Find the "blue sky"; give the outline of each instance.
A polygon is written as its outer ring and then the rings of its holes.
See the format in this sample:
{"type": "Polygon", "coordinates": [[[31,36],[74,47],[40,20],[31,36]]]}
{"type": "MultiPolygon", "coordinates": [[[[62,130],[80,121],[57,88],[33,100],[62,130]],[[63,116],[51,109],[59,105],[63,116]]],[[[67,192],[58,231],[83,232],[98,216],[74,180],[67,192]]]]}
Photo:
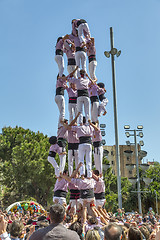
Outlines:
{"type": "MultiPolygon", "coordinates": [[[[0,122],[0,130],[5,126],[10,126],[15,127],[16,125],[31,129],[36,132],[39,131],[50,136],[56,134],[57,129],[58,109],[54,101],[56,78],[58,67],[54,60],[55,43],[58,37],[71,32],[71,20],[74,18],[82,18],[87,20],[90,28],[91,34],[95,39],[98,63],[96,73],[99,81],[104,81],[107,91],[107,97],[109,100],[107,107],[107,115],[99,120],[102,123],[106,123],[106,138],[107,145],[112,145],[115,143],[114,136],[114,123],[111,66],[111,59],[106,59],[104,55],[104,50],[110,50],[110,27],[113,27],[114,35],[114,44],[117,49],[122,51],[121,56],[115,60],[116,70],[117,103],[118,115],[119,144],[125,144],[126,139],[123,126],[128,123],[134,129],[139,123],[144,126],[144,136],[143,140],[145,144],[143,148],[148,152],[146,159],[151,160],[160,161],[159,153],[160,121],[160,100],[159,96],[160,82],[159,76],[160,36],[159,24],[160,22],[160,0],[137,0],[133,1],[123,0],[99,0],[82,0],[77,2],[72,0],[65,1],[45,0],[0,0],[0,31],[1,35],[0,40],[0,87],[1,91],[0,98],[1,109],[0,122]]],[[[67,103],[67,94],[65,94],[66,101],[67,103]]],[[[68,117],[68,111],[65,116],[68,117]]]]}

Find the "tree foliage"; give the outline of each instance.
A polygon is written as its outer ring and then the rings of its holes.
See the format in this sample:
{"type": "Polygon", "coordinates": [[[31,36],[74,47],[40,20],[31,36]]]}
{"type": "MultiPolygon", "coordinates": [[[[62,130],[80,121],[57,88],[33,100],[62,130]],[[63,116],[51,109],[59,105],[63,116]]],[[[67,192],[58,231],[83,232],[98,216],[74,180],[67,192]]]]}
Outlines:
{"type": "Polygon", "coordinates": [[[40,203],[45,206],[51,202],[52,196],[52,192],[55,180],[54,170],[50,164],[47,160],[49,147],[48,137],[38,132],[36,133],[28,129],[24,129],[16,126],[15,128],[8,127],[4,127],[0,136],[0,161],[1,169],[0,167],[1,179],[2,185],[5,186],[4,191],[3,198],[3,202],[5,206],[16,201],[25,200],[31,197],[35,199],[40,203]]]}

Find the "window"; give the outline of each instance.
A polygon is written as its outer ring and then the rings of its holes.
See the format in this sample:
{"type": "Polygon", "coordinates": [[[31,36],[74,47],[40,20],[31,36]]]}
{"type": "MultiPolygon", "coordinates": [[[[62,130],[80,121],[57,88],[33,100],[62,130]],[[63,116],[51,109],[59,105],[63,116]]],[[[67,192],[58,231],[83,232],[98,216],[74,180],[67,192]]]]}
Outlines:
{"type": "Polygon", "coordinates": [[[130,161],[130,157],[127,157],[127,161],[130,161]]]}

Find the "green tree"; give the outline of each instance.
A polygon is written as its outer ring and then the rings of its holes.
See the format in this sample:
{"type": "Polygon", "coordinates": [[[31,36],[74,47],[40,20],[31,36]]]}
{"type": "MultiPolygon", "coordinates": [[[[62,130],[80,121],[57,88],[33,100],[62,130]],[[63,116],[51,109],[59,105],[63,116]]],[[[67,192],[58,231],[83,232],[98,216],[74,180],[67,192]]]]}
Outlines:
{"type": "Polygon", "coordinates": [[[53,189],[55,180],[54,170],[50,164],[47,160],[49,147],[48,137],[38,132],[36,133],[28,129],[24,129],[16,126],[15,128],[8,127],[4,127],[0,136],[0,166],[1,182],[4,187],[3,204],[7,206],[15,201],[25,200],[31,197],[35,199],[40,203],[45,206],[52,202],[53,189]]]}

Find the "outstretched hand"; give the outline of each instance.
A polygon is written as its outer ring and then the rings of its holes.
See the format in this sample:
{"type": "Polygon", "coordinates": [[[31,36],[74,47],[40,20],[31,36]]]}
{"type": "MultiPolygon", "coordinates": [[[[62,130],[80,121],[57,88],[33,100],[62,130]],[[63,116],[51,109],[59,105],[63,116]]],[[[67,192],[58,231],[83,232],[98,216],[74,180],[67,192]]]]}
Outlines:
{"type": "Polygon", "coordinates": [[[0,215],[0,235],[6,232],[7,225],[7,221],[5,220],[3,215],[0,215]]]}

